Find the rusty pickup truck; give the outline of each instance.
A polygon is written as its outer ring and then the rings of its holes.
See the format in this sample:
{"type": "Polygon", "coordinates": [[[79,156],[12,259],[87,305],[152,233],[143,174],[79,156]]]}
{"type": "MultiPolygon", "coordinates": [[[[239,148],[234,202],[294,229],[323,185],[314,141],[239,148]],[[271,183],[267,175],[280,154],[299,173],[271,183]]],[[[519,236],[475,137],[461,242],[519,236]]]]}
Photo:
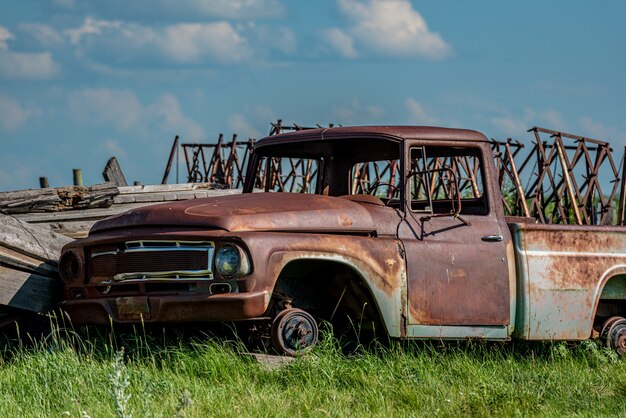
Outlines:
{"type": "Polygon", "coordinates": [[[583,340],[598,336],[621,355],[626,351],[626,228],[609,226],[540,225],[531,218],[505,218],[491,151],[486,137],[477,131],[444,128],[383,126],[377,127],[340,127],[306,130],[259,139],[248,167],[243,194],[162,204],[133,210],[96,223],[86,238],[70,243],[63,250],[59,263],[65,296],[60,306],[76,324],[230,321],[251,324],[265,331],[278,352],[292,354],[308,350],[318,341],[318,321],[328,321],[337,329],[369,330],[389,338],[444,339],[479,338],[493,340],[583,340]]]}

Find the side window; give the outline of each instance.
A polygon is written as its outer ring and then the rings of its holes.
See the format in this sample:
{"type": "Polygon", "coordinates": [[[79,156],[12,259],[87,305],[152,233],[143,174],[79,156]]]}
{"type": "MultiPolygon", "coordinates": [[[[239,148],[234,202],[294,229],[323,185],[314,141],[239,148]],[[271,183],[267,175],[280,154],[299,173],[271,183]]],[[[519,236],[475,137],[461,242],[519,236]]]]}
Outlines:
{"type": "Polygon", "coordinates": [[[484,181],[482,163],[479,149],[459,147],[419,147],[411,150],[411,173],[410,190],[411,206],[413,210],[437,213],[449,213],[458,194],[461,201],[461,214],[488,215],[488,207],[484,189],[484,181]]]}
{"type": "Polygon", "coordinates": [[[316,193],[318,176],[320,164],[320,160],[299,158],[279,157],[263,157],[258,166],[255,182],[255,187],[271,192],[279,192],[302,193],[312,194],[316,193]]]}
{"type": "Polygon", "coordinates": [[[399,160],[382,160],[378,161],[359,162],[353,165],[350,174],[350,194],[369,194],[389,201],[394,200],[399,204],[401,185],[401,176],[399,160]]]}

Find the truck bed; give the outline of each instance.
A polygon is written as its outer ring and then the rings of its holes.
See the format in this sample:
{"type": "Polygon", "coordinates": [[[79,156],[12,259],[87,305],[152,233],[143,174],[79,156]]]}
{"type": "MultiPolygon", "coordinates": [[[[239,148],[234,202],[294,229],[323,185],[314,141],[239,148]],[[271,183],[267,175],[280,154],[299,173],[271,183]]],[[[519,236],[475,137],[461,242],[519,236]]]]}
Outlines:
{"type": "Polygon", "coordinates": [[[514,337],[532,340],[583,340],[591,336],[595,314],[600,299],[624,298],[626,290],[626,227],[535,224],[521,219],[507,219],[514,243],[517,268],[517,304],[514,337]],[[610,286],[604,286],[610,280],[610,286]]]}

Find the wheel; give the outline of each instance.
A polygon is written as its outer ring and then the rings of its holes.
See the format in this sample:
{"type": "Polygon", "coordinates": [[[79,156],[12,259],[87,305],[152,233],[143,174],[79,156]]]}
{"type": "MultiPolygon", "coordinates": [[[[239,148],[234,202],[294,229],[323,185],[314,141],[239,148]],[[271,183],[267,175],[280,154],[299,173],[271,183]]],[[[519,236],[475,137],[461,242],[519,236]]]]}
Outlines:
{"type": "Polygon", "coordinates": [[[300,355],[309,352],[318,340],[319,331],[317,323],[313,317],[308,313],[300,309],[294,308],[289,308],[280,312],[273,321],[271,331],[272,344],[279,353],[294,356],[300,355]]]}
{"type": "Polygon", "coordinates": [[[626,352],[626,318],[621,318],[612,323],[607,332],[605,343],[607,347],[613,350],[620,356],[624,355],[626,352]]]}
{"type": "Polygon", "coordinates": [[[603,324],[599,335],[603,342],[607,342],[606,341],[607,334],[612,325],[617,321],[623,318],[619,316],[614,316],[609,318],[603,323],[603,324]]]}

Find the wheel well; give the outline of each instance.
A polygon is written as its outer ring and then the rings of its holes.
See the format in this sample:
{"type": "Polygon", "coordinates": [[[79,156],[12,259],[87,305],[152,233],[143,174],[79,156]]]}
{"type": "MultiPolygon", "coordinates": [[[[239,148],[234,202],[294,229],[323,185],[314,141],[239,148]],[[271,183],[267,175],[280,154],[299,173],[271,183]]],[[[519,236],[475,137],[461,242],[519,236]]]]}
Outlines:
{"type": "Polygon", "coordinates": [[[362,331],[371,331],[378,336],[386,335],[385,328],[379,311],[371,292],[360,275],[351,267],[336,261],[307,259],[291,261],[283,268],[275,285],[273,299],[279,298],[287,301],[290,305],[304,310],[310,313],[318,319],[330,322],[333,326],[334,331],[342,333],[348,330],[356,331],[360,335],[362,331]]]}
{"type": "Polygon", "coordinates": [[[626,275],[616,275],[607,280],[601,292],[596,311],[594,322],[594,328],[598,329],[606,319],[615,316],[622,316],[626,317],[626,275]]]}

